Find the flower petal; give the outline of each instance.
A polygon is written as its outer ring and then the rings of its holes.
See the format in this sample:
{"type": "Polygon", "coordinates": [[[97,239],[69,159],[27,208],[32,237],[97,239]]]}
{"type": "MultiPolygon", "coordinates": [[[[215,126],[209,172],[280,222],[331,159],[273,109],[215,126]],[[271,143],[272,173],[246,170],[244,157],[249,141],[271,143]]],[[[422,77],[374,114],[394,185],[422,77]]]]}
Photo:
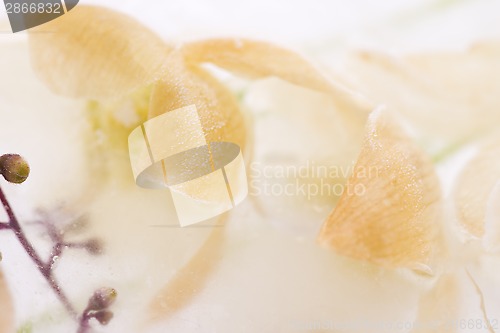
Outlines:
{"type": "Polygon", "coordinates": [[[466,141],[495,129],[495,125],[500,119],[499,81],[500,69],[498,62],[498,50],[483,47],[477,50],[473,49],[467,52],[458,52],[446,54],[429,54],[406,56],[392,56],[376,52],[359,52],[345,64],[349,74],[352,88],[360,91],[375,102],[386,104],[388,108],[401,114],[411,122],[421,140],[438,154],[466,141]]]}
{"type": "Polygon", "coordinates": [[[484,245],[485,249],[489,252],[500,252],[500,179],[496,185],[488,201],[488,205],[486,213],[485,228],[485,236],[483,240],[484,245]]]}
{"type": "Polygon", "coordinates": [[[422,326],[417,326],[412,329],[411,333],[455,333],[458,331],[448,321],[459,319],[460,311],[460,303],[463,296],[460,289],[461,285],[459,279],[456,275],[447,273],[440,277],[432,288],[422,296],[419,302],[419,309],[414,323],[422,326]]]}
{"type": "Polygon", "coordinates": [[[404,267],[428,272],[432,260],[439,248],[438,238],[440,230],[440,186],[431,162],[405,134],[388,114],[380,110],[375,110],[370,117],[367,128],[368,132],[360,155],[341,199],[322,227],[318,240],[324,246],[335,249],[338,253],[358,259],[364,260],[388,267],[404,267]]]}
{"type": "Polygon", "coordinates": [[[494,189],[500,178],[500,138],[497,137],[483,145],[479,152],[465,167],[459,176],[455,193],[455,199],[458,218],[461,225],[469,234],[475,237],[482,237],[485,233],[485,223],[488,200],[491,196],[494,189]]]}
{"type": "Polygon", "coordinates": [[[489,280],[479,266],[473,267],[456,266],[456,268],[439,276],[428,291],[423,294],[420,298],[417,315],[413,322],[411,333],[457,333],[467,331],[465,326],[471,325],[472,321],[476,324],[475,329],[490,333],[495,333],[494,320],[490,317],[492,313],[498,313],[494,295],[497,288],[495,277],[489,280]],[[478,319],[476,321],[470,318],[478,319]]]}
{"type": "Polygon", "coordinates": [[[227,215],[223,215],[218,221],[218,226],[214,228],[209,237],[196,253],[192,257],[161,290],[150,303],[148,312],[151,320],[154,321],[167,318],[184,307],[189,304],[204,287],[208,279],[212,274],[220,260],[222,256],[222,250],[224,243],[224,238],[225,228],[223,228],[226,221],[227,215]]]}
{"type": "Polygon", "coordinates": [[[186,44],[182,49],[186,62],[198,64],[208,62],[239,75],[253,79],[258,79],[275,76],[293,84],[332,95],[339,104],[352,107],[354,105],[367,112],[371,110],[371,106],[358,95],[324,76],[321,72],[301,56],[289,50],[264,42],[242,39],[214,39],[186,44]]]}
{"type": "Polygon", "coordinates": [[[447,52],[408,56],[405,61],[417,72],[429,82],[432,82],[434,88],[449,100],[453,100],[468,106],[474,106],[474,113],[483,112],[486,114],[500,114],[498,111],[500,88],[498,84],[500,73],[500,63],[497,61],[500,56],[500,43],[491,42],[474,45],[466,51],[460,52],[447,52]]]}
{"type": "Polygon", "coordinates": [[[205,135],[208,142],[217,142],[224,141],[236,143],[244,150],[247,134],[244,117],[235,98],[229,90],[203,69],[196,67],[185,68],[179,64],[176,68],[171,70],[163,79],[154,85],[148,118],[150,119],[169,111],[194,104],[196,106],[205,135]]]}
{"type": "Polygon", "coordinates": [[[80,5],[59,18],[32,30],[29,35],[33,68],[54,93],[81,98],[109,98],[126,94],[159,78],[166,57],[171,49],[154,33],[133,19],[123,14],[101,7],[80,5]]]}

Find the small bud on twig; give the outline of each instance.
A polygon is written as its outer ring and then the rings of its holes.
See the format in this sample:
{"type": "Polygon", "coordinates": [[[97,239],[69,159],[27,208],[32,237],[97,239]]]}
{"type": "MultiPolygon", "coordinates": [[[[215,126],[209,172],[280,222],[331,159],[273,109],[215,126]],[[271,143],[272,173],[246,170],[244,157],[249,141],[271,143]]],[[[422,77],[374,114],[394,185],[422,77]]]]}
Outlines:
{"type": "Polygon", "coordinates": [[[28,164],[24,158],[19,155],[15,154],[7,154],[0,156],[0,172],[5,179],[9,182],[19,184],[24,182],[28,177],[30,172],[30,168],[28,164]]]}
{"type": "Polygon", "coordinates": [[[85,243],[85,248],[90,254],[94,255],[98,255],[102,253],[103,251],[104,246],[102,241],[100,239],[94,238],[89,240],[85,243]]]}
{"type": "Polygon", "coordinates": [[[94,292],[93,296],[90,298],[87,309],[90,311],[96,311],[103,310],[107,308],[113,304],[117,297],[117,293],[115,289],[111,288],[100,288],[94,292]]]}
{"type": "Polygon", "coordinates": [[[106,310],[101,310],[103,311],[99,311],[93,314],[93,317],[102,325],[106,325],[110,322],[114,315],[113,312],[106,310]]]}

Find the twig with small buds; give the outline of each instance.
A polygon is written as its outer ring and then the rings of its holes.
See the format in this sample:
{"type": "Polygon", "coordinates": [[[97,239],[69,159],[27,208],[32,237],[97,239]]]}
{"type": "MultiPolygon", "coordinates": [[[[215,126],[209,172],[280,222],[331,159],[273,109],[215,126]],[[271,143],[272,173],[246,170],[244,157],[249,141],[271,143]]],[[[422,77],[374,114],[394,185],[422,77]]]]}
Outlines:
{"type": "Polygon", "coordinates": [[[82,315],[80,319],[80,324],[79,329],[77,333],[85,333],[88,328],[90,327],[89,323],[90,319],[94,318],[102,325],[107,325],[113,317],[113,312],[109,311],[109,308],[114,302],[116,300],[117,294],[116,290],[109,288],[102,288],[98,289],[90,299],[87,306],[82,315]]]}
{"type": "MultiPolygon", "coordinates": [[[[54,263],[62,253],[65,247],[74,247],[87,249],[90,253],[95,254],[100,253],[101,245],[98,240],[92,239],[84,243],[71,243],[65,242],[60,232],[51,223],[44,223],[48,234],[54,244],[49,260],[45,262],[37,252],[27,238],[14,212],[1,187],[0,188],[0,200],[8,217],[8,222],[0,222],[0,230],[11,230],[15,235],[23,248],[35,264],[38,269],[67,311],[74,318],[78,321],[78,333],[87,333],[91,328],[89,321],[93,318],[97,320],[100,324],[105,325],[109,323],[113,316],[112,312],[108,310],[116,298],[117,294],[115,290],[110,288],[102,288],[96,291],[89,301],[87,308],[79,316],[77,311],[70,301],[66,294],[61,288],[53,273],[54,263]]],[[[28,164],[21,156],[13,154],[9,154],[0,156],[0,174],[9,182],[19,184],[25,181],[29,175],[30,169],[28,164]]]]}

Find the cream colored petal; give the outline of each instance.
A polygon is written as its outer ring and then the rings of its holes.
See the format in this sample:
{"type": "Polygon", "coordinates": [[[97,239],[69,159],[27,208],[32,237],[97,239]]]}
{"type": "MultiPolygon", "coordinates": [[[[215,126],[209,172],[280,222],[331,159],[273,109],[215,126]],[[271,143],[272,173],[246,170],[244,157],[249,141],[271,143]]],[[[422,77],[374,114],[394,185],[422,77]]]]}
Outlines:
{"type": "Polygon", "coordinates": [[[318,240],[324,246],[335,249],[338,253],[358,259],[372,262],[387,267],[404,267],[429,272],[429,268],[439,249],[440,217],[440,186],[432,164],[427,158],[386,112],[377,109],[370,116],[367,127],[367,133],[360,155],[341,199],[322,227],[318,240]]]}
{"type": "Polygon", "coordinates": [[[482,278],[481,269],[475,268],[474,270],[461,267],[457,270],[446,273],[439,277],[431,289],[422,295],[419,302],[417,316],[412,322],[413,326],[411,333],[456,333],[468,331],[481,331],[491,333],[495,333],[493,326],[496,320],[494,311],[495,305],[490,301],[495,298],[491,297],[492,285],[485,283],[484,276],[482,278]]]}
{"type": "Polygon", "coordinates": [[[489,252],[500,252],[500,180],[498,181],[488,201],[488,205],[486,213],[485,226],[485,236],[483,241],[485,249],[489,252]]]}
{"type": "Polygon", "coordinates": [[[162,40],[146,27],[126,15],[101,7],[80,5],[61,17],[32,30],[29,35],[31,51],[32,64],[41,79],[56,93],[72,97],[91,98],[108,98],[124,95],[159,78],[162,67],[171,49],[162,40]]]}
{"type": "MultiPolygon", "coordinates": [[[[149,119],[185,106],[195,105],[208,142],[214,142],[223,141],[237,143],[243,150],[247,142],[247,131],[244,117],[234,96],[220,83],[207,72],[197,67],[192,67],[188,69],[179,63],[160,81],[155,84],[150,105],[149,119]]],[[[173,277],[150,303],[150,319],[157,320],[167,318],[190,303],[205,284],[220,258],[220,252],[223,242],[224,228],[215,228],[210,237],[193,258],[173,277]]],[[[183,189],[188,192],[183,194],[198,198],[198,192],[204,189],[193,190],[183,189]]]]}
{"type": "Polygon", "coordinates": [[[460,301],[463,296],[460,290],[461,287],[457,277],[452,274],[445,274],[439,278],[435,285],[426,293],[422,296],[419,302],[419,309],[414,323],[415,326],[410,333],[454,333],[458,332],[457,327],[451,323],[458,320],[460,313],[460,301]]]}
{"type": "MultiPolygon", "coordinates": [[[[224,233],[221,227],[215,228],[209,226],[218,224],[218,220],[214,219],[194,228],[179,228],[175,210],[167,191],[146,190],[135,187],[127,189],[113,185],[104,188],[95,198],[95,202],[89,208],[88,214],[90,227],[89,234],[99,236],[105,245],[104,261],[97,260],[93,266],[98,281],[106,282],[120,292],[119,297],[122,301],[113,306],[116,318],[117,332],[148,332],[152,330],[132,328],[137,322],[143,320],[148,322],[153,313],[149,311],[149,306],[158,296],[159,315],[167,317],[189,305],[203,289],[205,281],[210,278],[213,271],[211,266],[222,257],[216,254],[213,258],[214,262],[209,261],[209,245],[204,246],[211,234],[217,229],[224,233]],[[164,303],[159,299],[167,295],[177,295],[168,301],[176,303],[168,308],[171,312],[161,308],[164,303]],[[194,265],[188,264],[197,256],[201,256],[194,265]],[[186,300],[179,300],[181,294],[186,296],[186,300]],[[159,292],[165,288],[165,295],[159,292]],[[167,284],[173,288],[167,289],[167,284]]],[[[74,273],[85,268],[88,262],[76,260],[74,273]]],[[[210,246],[223,246],[223,242],[214,239],[210,246]]]]}
{"type": "Polygon", "coordinates": [[[494,188],[500,179],[500,138],[495,138],[483,145],[480,151],[465,167],[459,176],[455,192],[455,199],[458,218],[461,225],[468,233],[475,237],[482,237],[485,232],[485,220],[488,201],[492,194],[494,188]]]}
{"type": "Polygon", "coordinates": [[[499,86],[500,68],[497,54],[492,51],[472,51],[445,54],[430,54],[399,57],[376,52],[360,52],[351,57],[345,66],[351,80],[351,87],[358,90],[377,103],[384,103],[392,110],[404,115],[418,131],[421,140],[439,151],[453,144],[460,144],[469,139],[482,135],[487,131],[495,129],[495,125],[500,119],[500,90],[499,86]]]}
{"type": "Polygon", "coordinates": [[[150,303],[148,312],[150,320],[155,321],[169,318],[173,314],[189,304],[194,299],[198,293],[202,291],[204,286],[216,267],[222,256],[222,249],[224,244],[225,222],[227,219],[227,215],[222,215],[219,219],[217,224],[206,241],[187,263],[168,282],[150,303]]]}
{"type": "Polygon", "coordinates": [[[474,45],[467,50],[460,52],[449,52],[433,53],[409,56],[404,60],[410,65],[421,75],[427,78],[428,81],[433,83],[434,88],[438,90],[450,99],[458,100],[463,103],[480,109],[474,112],[487,111],[499,114],[499,110],[492,110],[498,106],[499,101],[498,97],[500,92],[500,88],[498,84],[500,72],[500,63],[497,61],[500,56],[500,43],[491,42],[474,45]]]}
{"type": "MultiPolygon", "coordinates": [[[[164,116],[181,108],[196,106],[197,115],[208,145],[209,153],[206,157],[201,151],[189,159],[189,163],[184,162],[173,165],[167,166],[165,171],[169,179],[171,174],[182,175],[193,175],[198,167],[206,166],[206,159],[214,159],[213,142],[225,142],[236,143],[244,153],[247,139],[247,131],[244,117],[233,95],[221,84],[208,73],[198,67],[184,67],[180,61],[178,66],[170,70],[163,80],[156,83],[152,94],[149,115],[150,121],[164,116]]],[[[198,211],[199,216],[203,216],[210,211],[223,211],[231,208],[231,202],[221,170],[216,170],[212,167],[214,174],[207,174],[210,172],[201,172],[204,176],[171,187],[174,200],[177,207],[183,207],[183,211],[192,212],[198,211]],[[193,210],[192,204],[200,205],[198,209],[193,210]]],[[[149,137],[149,145],[152,147],[158,144],[160,146],[165,142],[157,136],[149,137]]],[[[174,134],[174,139],[178,140],[183,146],[190,142],[187,138],[182,138],[182,133],[174,134]]],[[[237,152],[232,157],[229,150],[227,154],[222,153],[221,158],[231,158],[227,162],[237,157],[237,152]]],[[[194,218],[196,214],[189,214],[194,218]]],[[[188,122],[194,124],[193,120],[188,122]]]]}
{"type": "Polygon", "coordinates": [[[172,197],[181,226],[184,226],[200,222],[219,215],[229,210],[233,207],[227,185],[224,179],[222,168],[206,175],[181,184],[172,186],[171,191],[172,197]]]}
{"type": "Polygon", "coordinates": [[[170,69],[168,74],[160,81],[155,84],[150,103],[149,119],[156,117],[166,112],[191,105],[195,105],[208,142],[218,142],[223,141],[236,143],[244,150],[246,145],[247,131],[244,117],[233,94],[207,72],[197,67],[185,67],[179,62],[175,67],[170,69]]]}
{"type": "Polygon", "coordinates": [[[301,56],[291,51],[269,43],[244,39],[213,39],[186,44],[182,49],[186,62],[196,64],[208,62],[239,75],[253,79],[257,79],[274,76],[296,85],[315,90],[332,95],[338,103],[347,108],[355,107],[367,112],[371,111],[372,106],[360,96],[324,76],[320,71],[301,56]]]}
{"type": "Polygon", "coordinates": [[[1,313],[0,318],[0,332],[14,332],[14,308],[12,303],[10,294],[7,287],[6,282],[3,275],[0,270],[0,309],[1,313]]]}
{"type": "MultiPolygon", "coordinates": [[[[475,45],[463,52],[435,53],[423,55],[410,56],[405,61],[428,82],[432,82],[432,88],[446,100],[464,107],[468,110],[461,116],[457,110],[450,110],[454,112],[451,116],[460,117],[467,121],[470,128],[475,128],[482,131],[496,129],[496,124],[500,119],[500,61],[500,43],[490,42],[475,45]]],[[[446,116],[446,111],[440,113],[446,116]]]]}

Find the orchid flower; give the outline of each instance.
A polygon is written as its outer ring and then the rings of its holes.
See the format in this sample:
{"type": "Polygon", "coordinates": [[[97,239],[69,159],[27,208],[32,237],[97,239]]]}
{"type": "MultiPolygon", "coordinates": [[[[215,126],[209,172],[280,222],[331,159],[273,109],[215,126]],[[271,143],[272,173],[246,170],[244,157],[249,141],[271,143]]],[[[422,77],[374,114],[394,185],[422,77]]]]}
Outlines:
{"type": "MultiPolygon", "coordinates": [[[[494,333],[498,324],[498,250],[500,242],[499,213],[499,143],[495,125],[498,120],[498,45],[486,42],[466,52],[410,55],[398,58],[378,52],[354,52],[343,65],[345,75],[313,65],[299,54],[270,43],[246,39],[209,39],[175,45],[165,41],[135,19],[104,7],[79,5],[63,16],[30,31],[28,40],[8,42],[8,51],[0,55],[7,77],[23,77],[22,82],[0,82],[2,117],[0,143],[30,159],[31,176],[23,186],[5,185],[5,193],[12,198],[12,206],[42,252],[48,241],[44,230],[30,224],[46,212],[61,230],[76,230],[78,238],[97,234],[104,244],[104,254],[97,258],[71,250],[57,264],[59,281],[80,312],[93,307],[100,298],[87,296],[96,290],[112,296],[114,318],[107,312],[86,321],[89,326],[107,332],[189,332],[193,331],[244,332],[300,332],[315,331],[348,332],[387,331],[385,324],[404,324],[390,329],[400,332],[457,332],[471,324],[494,333]],[[298,187],[307,184],[363,189],[357,192],[280,196],[251,194],[245,203],[228,213],[190,228],[177,228],[174,208],[167,191],[149,191],[136,187],[130,168],[126,139],[132,130],[145,121],[175,109],[195,104],[208,142],[227,141],[240,145],[250,168],[249,182],[269,177],[274,185],[286,186],[294,176],[298,187]],[[307,160],[349,171],[336,174],[275,175],[273,167],[301,163],[307,160]],[[245,80],[243,91],[224,76],[245,80]],[[119,292],[115,303],[115,290],[98,289],[105,283],[119,292]],[[407,328],[409,323],[433,326],[407,328]],[[94,318],[108,325],[96,326],[94,318]],[[459,176],[446,175],[451,169],[459,176]]],[[[0,244],[4,259],[0,276],[0,331],[75,332],[75,324],[51,297],[45,281],[28,268],[18,270],[13,258],[24,268],[29,261],[10,237],[2,235],[0,244]]],[[[311,162],[304,170],[314,170],[317,165],[311,162]]]]}

